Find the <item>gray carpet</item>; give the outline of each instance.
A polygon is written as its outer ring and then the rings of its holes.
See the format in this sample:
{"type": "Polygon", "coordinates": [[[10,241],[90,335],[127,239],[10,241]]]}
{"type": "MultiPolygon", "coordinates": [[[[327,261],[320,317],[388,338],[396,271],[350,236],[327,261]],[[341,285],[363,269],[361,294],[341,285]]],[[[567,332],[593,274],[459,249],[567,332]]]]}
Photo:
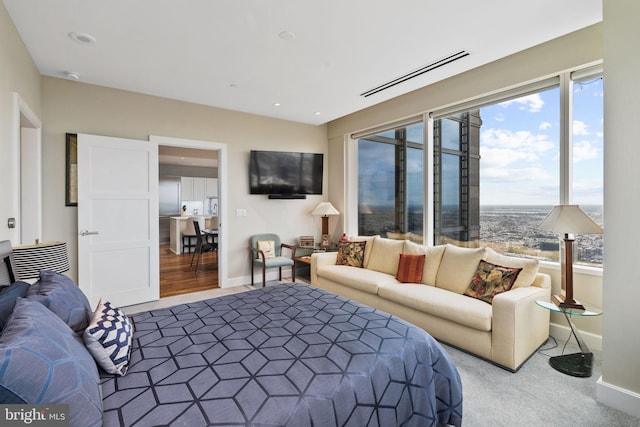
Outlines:
{"type": "MultiPolygon", "coordinates": [[[[548,363],[548,357],[561,354],[566,337],[558,337],[558,347],[550,349],[554,345],[553,341],[549,341],[523,365],[517,373],[509,372],[449,346],[443,345],[453,359],[459,371],[463,385],[463,426],[474,427],[479,426],[504,427],[525,426],[591,426],[640,427],[640,419],[628,415],[598,403],[595,399],[596,383],[601,374],[601,352],[594,352],[594,364],[593,375],[588,378],[576,378],[561,373],[553,369],[548,363]]],[[[567,347],[565,353],[577,352],[577,347],[567,347]]]]}

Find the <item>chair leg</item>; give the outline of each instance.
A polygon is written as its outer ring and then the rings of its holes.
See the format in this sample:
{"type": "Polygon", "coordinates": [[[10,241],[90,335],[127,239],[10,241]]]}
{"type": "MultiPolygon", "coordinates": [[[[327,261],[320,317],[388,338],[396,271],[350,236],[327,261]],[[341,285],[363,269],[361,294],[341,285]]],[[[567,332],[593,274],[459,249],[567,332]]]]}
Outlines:
{"type": "Polygon", "coordinates": [[[266,268],[263,264],[262,271],[262,279],[263,289],[266,285],[266,268]]]}
{"type": "Polygon", "coordinates": [[[296,265],[294,260],[294,264],[292,266],[292,282],[294,282],[295,284],[296,276],[296,265]]]}
{"type": "Polygon", "coordinates": [[[250,259],[251,271],[251,285],[253,288],[254,284],[254,262],[253,258],[250,259]]]}
{"type": "Polygon", "coordinates": [[[281,283],[282,279],[282,267],[279,267],[279,280],[281,283]]]}

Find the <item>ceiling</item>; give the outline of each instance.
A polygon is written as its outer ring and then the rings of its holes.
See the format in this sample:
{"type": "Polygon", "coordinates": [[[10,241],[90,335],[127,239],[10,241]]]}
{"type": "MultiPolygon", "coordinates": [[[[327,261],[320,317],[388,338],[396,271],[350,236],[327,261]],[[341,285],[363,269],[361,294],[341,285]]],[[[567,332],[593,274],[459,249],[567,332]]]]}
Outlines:
{"type": "Polygon", "coordinates": [[[4,0],[5,5],[41,75],[63,78],[74,72],[82,82],[304,123],[321,124],[598,22],[602,20],[602,0],[538,0],[534,1],[492,0],[478,1],[392,0],[182,0],[4,0]],[[362,93],[444,59],[461,51],[463,57],[367,97],[362,93]],[[87,43],[71,38],[70,33],[79,34],[87,43]]]}

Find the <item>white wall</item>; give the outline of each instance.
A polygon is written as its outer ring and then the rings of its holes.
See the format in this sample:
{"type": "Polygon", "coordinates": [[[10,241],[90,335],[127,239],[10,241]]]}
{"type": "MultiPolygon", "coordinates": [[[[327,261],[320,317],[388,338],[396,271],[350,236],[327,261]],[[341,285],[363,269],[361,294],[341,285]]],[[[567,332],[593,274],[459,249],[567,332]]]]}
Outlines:
{"type": "Polygon", "coordinates": [[[638,326],[640,322],[640,281],[637,274],[640,232],[636,224],[640,216],[640,138],[637,131],[638,118],[640,114],[640,83],[637,78],[640,62],[637,42],[640,38],[640,3],[636,0],[604,0],[604,26],[605,118],[604,173],[605,195],[604,203],[605,257],[603,310],[603,374],[598,386],[598,400],[640,417],[640,337],[638,326]]]}
{"type": "Polygon", "coordinates": [[[14,98],[13,93],[17,92],[23,100],[37,116],[41,116],[40,96],[40,76],[5,8],[4,4],[0,2],[0,184],[0,240],[11,240],[14,245],[20,242],[16,229],[8,229],[7,220],[12,217],[18,219],[19,209],[16,203],[19,199],[17,191],[17,179],[18,169],[15,163],[16,153],[14,147],[14,120],[20,120],[14,116],[14,98]]]}
{"type": "Polygon", "coordinates": [[[43,220],[44,240],[63,240],[68,242],[72,262],[71,277],[76,277],[77,208],[64,206],[65,132],[74,132],[147,140],[149,135],[166,136],[228,144],[228,202],[225,207],[227,222],[224,226],[228,239],[227,253],[229,282],[222,285],[246,283],[249,275],[248,239],[250,235],[265,232],[276,232],[287,242],[296,242],[300,235],[320,234],[320,222],[309,214],[325,196],[310,196],[305,200],[269,200],[265,196],[249,195],[248,176],[249,150],[257,149],[327,153],[326,127],[302,124],[241,113],[48,77],[42,77],[43,141],[43,186],[45,215],[43,220]],[[235,209],[246,209],[247,216],[235,217],[235,209]]]}

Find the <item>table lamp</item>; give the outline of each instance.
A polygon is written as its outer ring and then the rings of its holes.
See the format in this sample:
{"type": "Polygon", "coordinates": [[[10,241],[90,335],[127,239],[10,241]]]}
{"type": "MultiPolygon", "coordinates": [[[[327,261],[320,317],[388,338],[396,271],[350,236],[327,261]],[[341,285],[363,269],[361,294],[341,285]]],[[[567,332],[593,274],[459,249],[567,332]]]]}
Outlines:
{"type": "Polygon", "coordinates": [[[574,234],[602,234],[603,229],[581,210],[578,205],[556,205],[538,226],[539,229],[556,233],[563,234],[563,242],[564,256],[560,255],[561,267],[562,293],[552,297],[552,301],[560,308],[583,309],[585,307],[573,298],[573,243],[575,239],[574,234]]]}
{"type": "MultiPolygon", "coordinates": [[[[323,238],[321,242],[324,244],[325,242],[324,236],[328,236],[329,232],[328,221],[328,216],[339,215],[339,212],[334,208],[330,202],[322,202],[312,211],[312,215],[317,216],[322,216],[322,234],[323,238]]],[[[324,246],[330,246],[330,238],[328,244],[324,246]]]]}
{"type": "Polygon", "coordinates": [[[15,279],[20,280],[35,279],[40,277],[40,270],[46,269],[61,273],[65,272],[69,270],[69,261],[68,257],[67,246],[65,242],[49,242],[45,243],[37,243],[33,245],[27,245],[14,247],[12,255],[15,279]]]}

